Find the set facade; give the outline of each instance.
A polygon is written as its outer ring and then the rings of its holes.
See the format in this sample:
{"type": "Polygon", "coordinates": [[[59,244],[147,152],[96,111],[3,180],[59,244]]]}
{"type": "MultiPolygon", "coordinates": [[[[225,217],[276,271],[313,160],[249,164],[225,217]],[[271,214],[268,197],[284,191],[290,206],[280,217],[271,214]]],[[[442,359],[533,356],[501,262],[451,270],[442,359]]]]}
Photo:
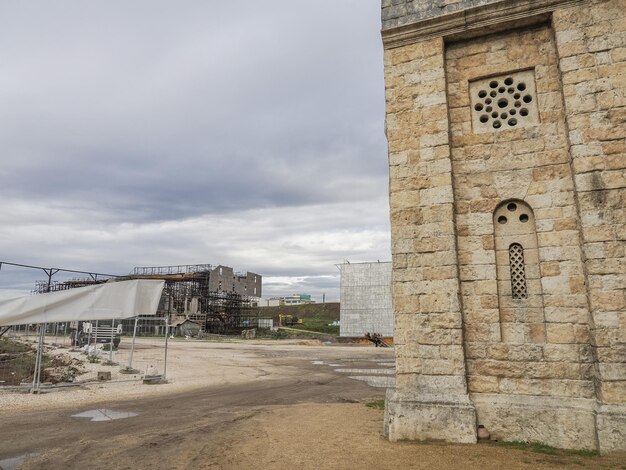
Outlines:
{"type": "Polygon", "coordinates": [[[383,40],[385,47],[386,127],[389,149],[393,274],[393,295],[397,373],[396,388],[387,392],[385,430],[390,439],[443,439],[455,442],[476,442],[476,425],[483,425],[496,437],[506,440],[538,441],[564,448],[626,450],[626,2],[622,0],[443,0],[437,1],[383,0],[383,40]]]}
{"type": "Polygon", "coordinates": [[[391,288],[392,266],[390,262],[372,262],[368,263],[346,263],[338,265],[340,272],[340,337],[362,337],[368,333],[380,335],[385,338],[393,338],[393,313],[391,297],[391,288]]]}

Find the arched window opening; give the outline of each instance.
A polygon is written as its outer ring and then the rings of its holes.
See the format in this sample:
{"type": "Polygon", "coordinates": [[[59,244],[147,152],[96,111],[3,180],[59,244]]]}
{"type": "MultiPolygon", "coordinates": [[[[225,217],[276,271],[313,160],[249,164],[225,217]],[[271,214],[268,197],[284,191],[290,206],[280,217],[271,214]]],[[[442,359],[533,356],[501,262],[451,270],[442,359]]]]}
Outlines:
{"type": "Polygon", "coordinates": [[[511,288],[513,299],[527,299],[528,295],[525,270],[524,255],[524,251],[522,245],[518,243],[512,243],[509,248],[509,257],[511,288]]]}
{"type": "Polygon", "coordinates": [[[538,242],[534,213],[529,204],[522,200],[516,199],[502,201],[495,209],[493,215],[494,241],[500,322],[500,337],[503,342],[514,344],[537,343],[545,342],[545,316],[544,312],[538,242]]]}

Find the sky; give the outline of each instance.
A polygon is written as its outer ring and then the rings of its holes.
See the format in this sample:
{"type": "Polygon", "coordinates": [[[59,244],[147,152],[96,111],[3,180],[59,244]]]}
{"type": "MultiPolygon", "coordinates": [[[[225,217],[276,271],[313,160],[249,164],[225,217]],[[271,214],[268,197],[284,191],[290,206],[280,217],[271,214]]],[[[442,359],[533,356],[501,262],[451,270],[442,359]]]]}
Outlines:
{"type": "MultiPolygon", "coordinates": [[[[241,0],[236,2],[180,0],[39,1],[5,1],[0,3],[0,234],[0,261],[127,275],[134,267],[207,263],[263,274],[263,297],[299,293],[339,300],[338,262],[390,260],[387,151],[384,130],[383,54],[380,33],[380,0],[241,0]]],[[[0,288],[6,291],[31,290],[43,273],[3,266],[0,270],[0,288]]]]}

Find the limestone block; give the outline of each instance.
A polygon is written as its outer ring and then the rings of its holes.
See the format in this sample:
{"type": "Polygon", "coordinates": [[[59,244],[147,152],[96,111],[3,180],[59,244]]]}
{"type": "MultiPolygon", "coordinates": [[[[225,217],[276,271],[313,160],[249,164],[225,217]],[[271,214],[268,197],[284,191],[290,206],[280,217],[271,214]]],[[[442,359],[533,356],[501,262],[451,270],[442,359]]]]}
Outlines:
{"type": "Polygon", "coordinates": [[[500,312],[497,308],[485,309],[477,306],[474,310],[467,305],[472,301],[478,300],[470,295],[467,301],[463,300],[464,306],[464,321],[469,324],[500,324],[500,312]]]}
{"type": "Polygon", "coordinates": [[[517,441],[542,442],[560,448],[571,448],[593,450],[597,449],[597,444],[595,432],[595,419],[594,400],[572,399],[566,400],[535,396],[519,396],[488,394],[471,394],[472,400],[476,408],[477,422],[485,426],[490,432],[492,437],[500,440],[517,441]]]}
{"type": "Polygon", "coordinates": [[[446,401],[451,396],[463,396],[467,394],[467,385],[464,376],[429,375],[413,373],[406,373],[404,374],[398,374],[396,378],[396,390],[400,393],[416,394],[418,390],[421,395],[442,399],[443,394],[447,396],[446,401]]]}
{"type": "Polygon", "coordinates": [[[626,407],[622,406],[614,406],[604,405],[599,410],[597,416],[597,428],[600,451],[602,454],[618,451],[626,451],[626,407]]]}
{"type": "Polygon", "coordinates": [[[499,392],[504,394],[519,395],[529,395],[555,397],[582,398],[595,399],[595,390],[593,381],[589,380],[553,379],[523,378],[501,378],[500,383],[499,392]]]}
{"type": "Polygon", "coordinates": [[[500,380],[498,377],[488,376],[473,375],[468,377],[468,388],[471,393],[496,393],[500,391],[500,386],[499,384],[500,380]]]}
{"type": "Polygon", "coordinates": [[[610,404],[626,404],[626,381],[622,380],[623,381],[607,382],[601,382],[601,395],[603,403],[610,404]]]}
{"type": "Polygon", "coordinates": [[[573,344],[545,344],[543,348],[543,360],[551,362],[555,361],[560,362],[577,362],[580,358],[580,349],[579,345],[573,344]]]}
{"type": "Polygon", "coordinates": [[[589,320],[589,313],[587,308],[583,307],[578,308],[558,307],[547,307],[545,310],[545,320],[552,323],[576,323],[587,324],[589,320]]]}
{"type": "MultiPolygon", "coordinates": [[[[603,363],[599,364],[599,368],[600,374],[601,379],[607,381],[626,381],[626,362],[620,362],[622,363],[603,363]]],[[[622,360],[626,361],[626,356],[622,360]]]]}
{"type": "Polygon", "coordinates": [[[611,347],[597,347],[595,351],[599,361],[602,362],[623,362],[626,357],[626,342],[621,344],[616,344],[611,347]]]}
{"type": "Polygon", "coordinates": [[[474,408],[466,397],[453,397],[449,400],[435,402],[421,401],[421,396],[409,397],[397,394],[393,389],[388,389],[385,405],[385,433],[392,442],[403,440],[423,440],[434,439],[457,443],[476,443],[476,416],[474,408]]]}

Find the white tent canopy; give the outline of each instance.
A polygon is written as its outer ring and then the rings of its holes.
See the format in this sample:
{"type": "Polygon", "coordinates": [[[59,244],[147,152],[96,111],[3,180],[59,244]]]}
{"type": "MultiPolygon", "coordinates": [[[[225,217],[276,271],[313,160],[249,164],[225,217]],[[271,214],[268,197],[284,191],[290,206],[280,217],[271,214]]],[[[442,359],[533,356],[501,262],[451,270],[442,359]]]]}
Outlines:
{"type": "Polygon", "coordinates": [[[155,315],[157,310],[164,284],[164,280],[127,280],[129,281],[110,282],[84,287],[36,295],[25,296],[11,299],[0,300],[0,326],[92,320],[122,319],[142,315],[155,315]]]}

